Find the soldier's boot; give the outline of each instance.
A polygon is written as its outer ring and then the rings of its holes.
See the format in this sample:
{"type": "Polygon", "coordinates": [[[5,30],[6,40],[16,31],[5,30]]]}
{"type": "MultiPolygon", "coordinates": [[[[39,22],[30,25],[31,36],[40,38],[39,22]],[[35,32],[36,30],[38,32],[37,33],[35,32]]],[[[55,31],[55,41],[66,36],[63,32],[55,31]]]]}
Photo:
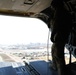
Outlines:
{"type": "Polygon", "coordinates": [[[49,63],[50,70],[51,69],[57,71],[57,66],[55,62],[56,61],[51,60],[53,61],[49,63]]]}
{"type": "Polygon", "coordinates": [[[57,57],[57,62],[55,63],[57,63],[58,75],[67,75],[66,72],[66,65],[62,62],[65,62],[63,60],[59,58],[59,60],[57,57]]]}

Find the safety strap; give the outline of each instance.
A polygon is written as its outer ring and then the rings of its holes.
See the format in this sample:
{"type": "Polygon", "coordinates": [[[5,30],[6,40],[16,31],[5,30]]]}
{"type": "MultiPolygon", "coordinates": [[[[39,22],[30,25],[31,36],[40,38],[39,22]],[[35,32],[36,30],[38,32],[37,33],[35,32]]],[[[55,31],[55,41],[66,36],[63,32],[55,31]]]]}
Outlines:
{"type": "Polygon", "coordinates": [[[74,24],[75,22],[76,24],[76,1],[75,0],[71,0],[67,2],[64,1],[64,7],[69,11],[67,12],[71,13],[73,19],[72,19],[74,24]]]}
{"type": "MultiPolygon", "coordinates": [[[[73,27],[75,26],[76,28],[76,1],[75,0],[71,0],[67,2],[64,2],[64,6],[72,16],[72,21],[74,26],[73,27]]],[[[70,49],[69,52],[70,56],[69,61],[70,67],[71,69],[72,56],[71,57],[72,50],[72,46],[71,46],[73,43],[74,36],[72,32],[70,34],[70,38],[68,44],[70,45],[70,49]]]]}

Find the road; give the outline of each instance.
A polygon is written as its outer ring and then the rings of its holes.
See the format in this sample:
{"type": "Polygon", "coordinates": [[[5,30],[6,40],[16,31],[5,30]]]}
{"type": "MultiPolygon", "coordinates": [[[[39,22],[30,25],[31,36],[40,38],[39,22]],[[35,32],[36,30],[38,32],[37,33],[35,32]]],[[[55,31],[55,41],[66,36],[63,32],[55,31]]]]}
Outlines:
{"type": "Polygon", "coordinates": [[[0,53],[0,56],[4,62],[15,62],[15,60],[14,60],[7,55],[8,54],[0,53]]]}

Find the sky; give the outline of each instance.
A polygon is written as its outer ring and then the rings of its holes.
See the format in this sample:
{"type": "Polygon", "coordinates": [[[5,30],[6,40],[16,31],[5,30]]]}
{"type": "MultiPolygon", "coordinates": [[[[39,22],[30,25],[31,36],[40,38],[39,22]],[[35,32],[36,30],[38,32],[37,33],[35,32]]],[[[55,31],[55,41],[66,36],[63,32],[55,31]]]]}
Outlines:
{"type": "Polygon", "coordinates": [[[22,44],[37,43],[47,43],[48,38],[48,34],[49,30],[46,24],[42,21],[38,19],[34,18],[30,18],[20,17],[6,16],[0,15],[0,44],[22,44]]]}

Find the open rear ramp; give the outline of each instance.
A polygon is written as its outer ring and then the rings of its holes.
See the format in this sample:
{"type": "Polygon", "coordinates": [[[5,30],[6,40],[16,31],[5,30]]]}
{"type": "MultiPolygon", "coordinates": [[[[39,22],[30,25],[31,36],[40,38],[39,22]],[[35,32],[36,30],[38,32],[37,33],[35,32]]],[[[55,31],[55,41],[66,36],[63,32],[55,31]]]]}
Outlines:
{"type": "Polygon", "coordinates": [[[26,66],[26,68],[34,72],[34,70],[38,73],[36,74],[34,75],[58,75],[57,72],[58,71],[55,71],[51,68],[49,66],[49,62],[43,61],[30,61],[29,63],[25,62],[26,66]]]}

